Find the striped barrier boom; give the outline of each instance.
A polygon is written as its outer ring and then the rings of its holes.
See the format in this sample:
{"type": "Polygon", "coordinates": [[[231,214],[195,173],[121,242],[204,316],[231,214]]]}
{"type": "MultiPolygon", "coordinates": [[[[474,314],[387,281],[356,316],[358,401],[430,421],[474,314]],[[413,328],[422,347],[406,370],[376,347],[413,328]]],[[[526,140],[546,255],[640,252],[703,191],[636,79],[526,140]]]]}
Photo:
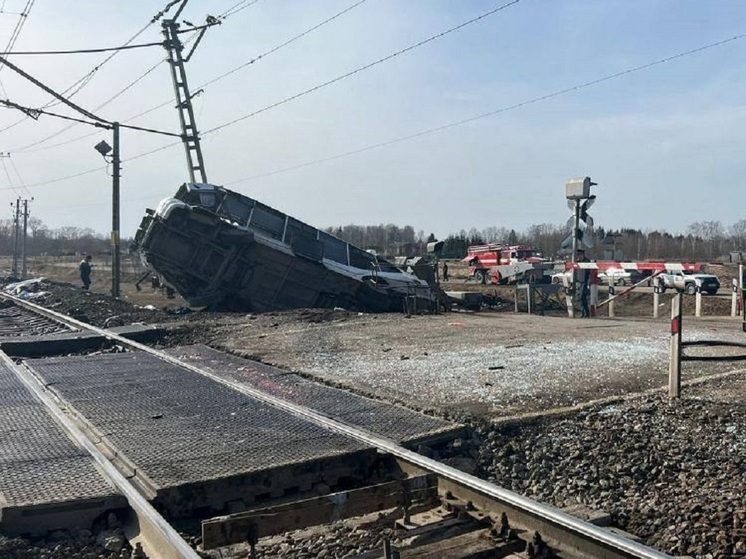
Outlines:
{"type": "Polygon", "coordinates": [[[566,263],[566,269],[591,269],[602,270],[617,269],[647,271],[701,271],[702,267],[701,264],[685,262],[627,262],[605,261],[598,261],[594,262],[579,262],[575,263],[569,262],[566,263]]]}

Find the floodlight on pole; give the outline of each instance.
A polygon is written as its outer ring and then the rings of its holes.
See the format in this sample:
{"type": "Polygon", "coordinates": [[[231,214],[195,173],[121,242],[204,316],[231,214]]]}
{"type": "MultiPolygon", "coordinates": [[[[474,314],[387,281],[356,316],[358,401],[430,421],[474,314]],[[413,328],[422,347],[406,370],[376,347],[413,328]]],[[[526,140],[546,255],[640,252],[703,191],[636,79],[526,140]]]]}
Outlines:
{"type": "Polygon", "coordinates": [[[93,148],[105,158],[112,149],[107,142],[102,140],[102,141],[95,145],[93,148]]]}
{"type": "Polygon", "coordinates": [[[93,147],[108,162],[107,156],[111,152],[111,162],[113,166],[112,181],[112,226],[111,237],[112,259],[112,287],[111,291],[112,297],[117,298],[120,296],[120,276],[121,272],[120,267],[120,168],[121,162],[119,144],[119,130],[120,126],[118,122],[115,122],[110,125],[113,133],[113,148],[107,142],[103,140],[93,147]]]}
{"type": "MultiPolygon", "coordinates": [[[[114,122],[103,119],[77,105],[8,61],[5,57],[0,56],[0,68],[6,66],[52,96],[59,101],[92,121],[91,122],[38,109],[23,106],[6,99],[0,99],[0,105],[15,108],[36,119],[43,114],[112,130],[113,134],[113,147],[103,140],[93,147],[107,162],[111,162],[113,167],[112,199],[113,197],[112,222],[112,296],[119,297],[120,293],[120,244],[119,233],[120,213],[119,200],[121,163],[119,145],[119,133],[121,127],[152,133],[182,138],[183,135],[114,122]]],[[[183,0],[182,6],[177,13],[181,11],[188,0],[183,0]]],[[[209,25],[213,24],[208,20],[209,25]]]]}

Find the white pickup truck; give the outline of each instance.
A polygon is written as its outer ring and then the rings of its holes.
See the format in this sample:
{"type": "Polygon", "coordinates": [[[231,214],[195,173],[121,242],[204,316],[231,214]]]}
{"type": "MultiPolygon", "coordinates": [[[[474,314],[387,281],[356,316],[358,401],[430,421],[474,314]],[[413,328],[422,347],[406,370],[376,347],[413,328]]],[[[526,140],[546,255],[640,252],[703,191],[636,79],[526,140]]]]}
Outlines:
{"type": "Polygon", "coordinates": [[[666,289],[672,289],[689,294],[695,294],[698,290],[702,293],[713,295],[716,294],[720,287],[720,282],[717,276],[711,274],[699,273],[695,273],[674,272],[660,274],[662,291],[665,292],[666,289]]]}

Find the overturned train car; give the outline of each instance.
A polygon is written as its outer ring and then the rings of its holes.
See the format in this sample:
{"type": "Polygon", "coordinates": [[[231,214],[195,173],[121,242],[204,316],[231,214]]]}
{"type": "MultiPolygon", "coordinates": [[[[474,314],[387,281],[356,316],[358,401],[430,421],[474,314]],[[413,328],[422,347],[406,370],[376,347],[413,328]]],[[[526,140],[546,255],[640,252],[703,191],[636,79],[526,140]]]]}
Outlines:
{"type": "Polygon", "coordinates": [[[159,276],[162,283],[178,292],[191,306],[260,311],[297,308],[343,308],[373,312],[401,311],[405,303],[432,309],[437,303],[437,294],[430,284],[357,247],[248,197],[215,185],[187,183],[181,186],[174,197],[162,200],[155,211],[148,209],[136,235],[134,248],[147,268],[159,276]]]}

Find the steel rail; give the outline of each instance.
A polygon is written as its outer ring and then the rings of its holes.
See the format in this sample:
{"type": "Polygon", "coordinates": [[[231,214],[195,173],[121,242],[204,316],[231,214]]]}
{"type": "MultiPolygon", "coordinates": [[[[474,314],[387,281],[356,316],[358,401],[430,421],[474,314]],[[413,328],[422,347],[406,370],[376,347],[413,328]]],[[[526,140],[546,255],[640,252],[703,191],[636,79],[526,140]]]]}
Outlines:
{"type": "Polygon", "coordinates": [[[537,502],[401,447],[392,440],[377,436],[325,416],[311,409],[294,404],[238,383],[224,379],[215,374],[183,361],[164,352],[126,338],[10,295],[2,294],[3,297],[48,316],[93,332],[125,345],[151,354],[166,362],[201,375],[241,393],[340,433],[347,435],[386,452],[407,463],[436,474],[456,487],[461,487],[477,496],[481,495],[505,507],[510,518],[512,513],[517,515],[525,522],[524,529],[536,530],[537,522],[550,537],[543,536],[546,541],[562,550],[574,553],[574,556],[613,559],[671,559],[671,556],[604,529],[578,519],[554,507],[537,502]]]}

